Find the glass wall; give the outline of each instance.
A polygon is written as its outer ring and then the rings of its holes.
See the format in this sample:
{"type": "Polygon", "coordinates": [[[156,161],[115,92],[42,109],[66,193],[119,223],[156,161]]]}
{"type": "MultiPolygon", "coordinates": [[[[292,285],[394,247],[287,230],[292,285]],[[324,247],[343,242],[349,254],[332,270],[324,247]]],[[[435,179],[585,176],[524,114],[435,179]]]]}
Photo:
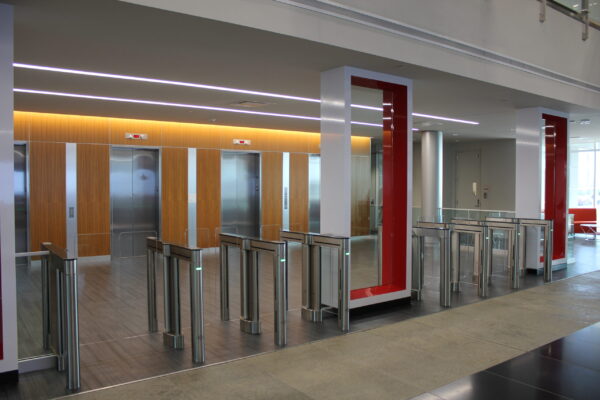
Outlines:
{"type": "Polygon", "coordinates": [[[570,146],[569,163],[569,208],[591,208],[600,206],[600,160],[598,160],[598,154],[600,151],[600,142],[573,143],[573,141],[570,146]]]}

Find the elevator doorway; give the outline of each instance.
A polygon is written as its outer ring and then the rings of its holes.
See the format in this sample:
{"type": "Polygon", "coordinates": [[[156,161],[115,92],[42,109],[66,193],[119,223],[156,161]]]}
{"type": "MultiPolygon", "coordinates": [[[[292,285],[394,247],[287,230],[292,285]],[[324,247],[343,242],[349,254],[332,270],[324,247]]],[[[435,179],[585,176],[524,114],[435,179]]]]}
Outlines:
{"type": "Polygon", "coordinates": [[[111,213],[111,258],[116,259],[130,257],[146,256],[146,236],[159,236],[159,151],[151,149],[121,148],[112,147],[110,155],[110,191],[111,213]]]}
{"type": "Polygon", "coordinates": [[[221,163],[221,210],[222,232],[258,237],[260,236],[260,153],[222,152],[221,163]]]}

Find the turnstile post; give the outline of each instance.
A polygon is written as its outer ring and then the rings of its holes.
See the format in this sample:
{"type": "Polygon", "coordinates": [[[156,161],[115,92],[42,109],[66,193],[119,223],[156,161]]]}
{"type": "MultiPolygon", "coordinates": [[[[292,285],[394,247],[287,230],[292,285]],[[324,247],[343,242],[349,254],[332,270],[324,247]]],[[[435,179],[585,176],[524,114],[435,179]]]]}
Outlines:
{"type": "Polygon", "coordinates": [[[450,254],[451,244],[451,239],[450,230],[444,230],[440,239],[440,305],[444,307],[450,307],[451,303],[451,266],[450,268],[451,260],[450,254]]]}
{"type": "Polygon", "coordinates": [[[489,284],[491,268],[493,239],[492,238],[492,231],[489,227],[484,225],[483,230],[483,235],[482,239],[483,243],[482,250],[482,258],[481,269],[479,272],[479,278],[478,293],[480,297],[487,297],[489,292],[489,284]]]}
{"type": "Polygon", "coordinates": [[[147,251],[147,291],[148,313],[148,330],[151,332],[157,332],[158,330],[157,314],[156,295],[156,258],[157,254],[154,249],[148,248],[147,251]]]}
{"type": "Polygon", "coordinates": [[[544,257],[544,267],[543,271],[544,275],[544,282],[552,282],[552,269],[553,247],[553,221],[549,220],[544,228],[544,250],[545,248],[544,257]]]}
{"type": "Polygon", "coordinates": [[[520,289],[520,236],[521,230],[519,225],[516,226],[514,231],[509,231],[508,238],[508,258],[510,265],[510,271],[511,289],[520,289]]]}
{"type": "Polygon", "coordinates": [[[413,234],[413,259],[412,286],[412,291],[415,295],[415,299],[418,301],[422,300],[423,281],[424,269],[424,240],[423,236],[413,234]]]}
{"type": "Polygon", "coordinates": [[[452,292],[460,292],[460,274],[461,270],[460,259],[460,240],[461,236],[460,232],[456,232],[452,231],[450,234],[451,238],[451,282],[450,284],[452,292]]]}
{"type": "Polygon", "coordinates": [[[251,334],[259,334],[261,331],[261,323],[259,317],[259,256],[257,251],[252,251],[246,248],[242,250],[241,259],[246,261],[240,262],[240,278],[241,307],[240,328],[243,332],[251,334]]]}
{"type": "MultiPolygon", "coordinates": [[[[275,327],[275,344],[278,346],[285,346],[287,343],[287,302],[288,298],[287,293],[287,270],[288,262],[286,254],[286,243],[282,243],[277,246],[277,250],[275,251],[273,256],[274,260],[274,307],[275,319],[274,323],[275,327]]],[[[258,294],[257,296],[257,308],[258,306],[258,294]]]]}
{"type": "Polygon", "coordinates": [[[43,347],[46,351],[50,349],[50,325],[50,309],[49,278],[49,273],[48,256],[41,257],[41,267],[42,289],[42,301],[43,323],[43,347]]]}
{"type": "Polygon", "coordinates": [[[190,292],[191,314],[191,324],[192,358],[194,363],[204,363],[206,359],[206,355],[204,333],[204,312],[203,289],[203,274],[202,255],[201,250],[194,250],[189,264],[190,274],[190,292]]]}
{"type": "Polygon", "coordinates": [[[338,252],[338,328],[343,332],[348,332],[350,328],[349,302],[350,298],[349,275],[350,255],[350,243],[348,238],[344,238],[338,252]]]}
{"type": "Polygon", "coordinates": [[[164,344],[176,349],[182,349],[184,346],[184,337],[181,332],[180,290],[179,283],[179,261],[177,257],[171,256],[171,250],[169,245],[163,245],[163,254],[165,258],[165,275],[164,286],[165,308],[165,332],[163,332],[163,340],[164,344]]]}
{"type": "MultiPolygon", "coordinates": [[[[221,243],[220,248],[220,295],[221,317],[221,321],[227,321],[230,319],[229,310],[229,264],[228,266],[229,258],[229,249],[227,245],[221,243]]],[[[243,253],[243,250],[240,251],[243,253]]]]}
{"type": "Polygon", "coordinates": [[[79,332],[78,313],[78,302],[77,261],[73,259],[64,260],[64,293],[66,332],[67,368],[67,386],[70,391],[76,391],[81,387],[80,376],[79,332]]]}

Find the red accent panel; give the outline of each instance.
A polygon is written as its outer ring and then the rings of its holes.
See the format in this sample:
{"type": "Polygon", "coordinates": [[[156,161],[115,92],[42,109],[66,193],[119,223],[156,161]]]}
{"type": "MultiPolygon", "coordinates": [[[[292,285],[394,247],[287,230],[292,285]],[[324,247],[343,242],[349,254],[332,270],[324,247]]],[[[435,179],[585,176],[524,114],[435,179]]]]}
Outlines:
{"type": "Polygon", "coordinates": [[[382,277],[382,285],[369,288],[358,289],[351,291],[351,300],[404,290],[407,286],[407,219],[408,167],[407,119],[408,115],[408,91],[406,86],[353,76],[351,81],[352,85],[383,90],[383,190],[382,277]]]}
{"type": "Polygon", "coordinates": [[[553,259],[561,259],[566,257],[567,189],[567,119],[549,114],[543,114],[542,117],[545,121],[545,139],[546,157],[545,190],[544,211],[546,219],[550,219],[554,221],[553,243],[553,259]]]}

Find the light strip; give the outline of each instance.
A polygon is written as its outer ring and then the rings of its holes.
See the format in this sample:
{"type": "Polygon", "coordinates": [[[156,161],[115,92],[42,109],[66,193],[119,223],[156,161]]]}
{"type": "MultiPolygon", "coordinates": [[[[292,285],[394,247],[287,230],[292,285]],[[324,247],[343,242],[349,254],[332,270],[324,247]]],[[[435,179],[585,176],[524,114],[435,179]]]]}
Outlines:
{"type": "Polygon", "coordinates": [[[78,75],[117,79],[153,83],[177,86],[191,87],[195,88],[239,93],[292,100],[320,103],[320,99],[315,99],[274,93],[249,90],[218,86],[186,82],[157,79],[125,75],[86,71],[62,68],[35,65],[20,63],[13,63],[13,67],[53,72],[57,72],[78,75]]]}
{"type": "Polygon", "coordinates": [[[158,101],[134,99],[77,94],[71,93],[57,92],[37,90],[28,89],[14,88],[13,91],[19,93],[25,93],[77,98],[97,100],[121,102],[154,105],[198,109],[246,114],[278,117],[319,121],[321,118],[316,117],[296,115],[265,112],[256,111],[240,110],[227,108],[207,106],[189,104],[165,102],[158,101]]]}
{"type": "MultiPolygon", "coordinates": [[[[13,67],[18,68],[64,73],[78,75],[117,79],[161,84],[188,87],[211,90],[239,93],[261,96],[316,103],[321,103],[320,99],[311,98],[287,95],[269,92],[265,92],[225,87],[187,82],[149,78],[127,75],[114,74],[54,67],[36,65],[21,63],[13,63],[13,67]]],[[[473,125],[479,125],[479,122],[463,120],[439,116],[416,113],[412,113],[412,116],[421,117],[473,125]]],[[[352,104],[350,107],[375,111],[383,111],[382,108],[364,105],[352,104]]]]}
{"type": "Polygon", "coordinates": [[[479,122],[473,121],[456,119],[452,118],[437,116],[425,114],[418,113],[414,113],[413,111],[412,115],[416,117],[420,117],[433,119],[460,123],[472,125],[479,125],[479,122]]]}
{"type": "Polygon", "coordinates": [[[351,124],[356,125],[366,126],[377,127],[383,127],[383,125],[382,124],[372,123],[365,122],[351,121],[351,124]]]}

